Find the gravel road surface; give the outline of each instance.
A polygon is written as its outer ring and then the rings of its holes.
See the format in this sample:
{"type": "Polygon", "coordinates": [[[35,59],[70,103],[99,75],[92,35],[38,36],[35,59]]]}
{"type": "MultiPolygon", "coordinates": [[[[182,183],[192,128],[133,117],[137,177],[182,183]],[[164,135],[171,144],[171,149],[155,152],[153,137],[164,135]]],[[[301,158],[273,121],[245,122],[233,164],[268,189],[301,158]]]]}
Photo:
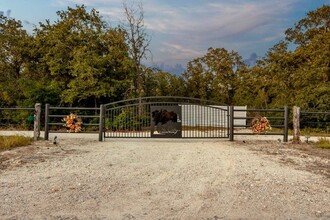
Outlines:
{"type": "Polygon", "coordinates": [[[0,219],[203,219],[207,220],[230,219],[330,219],[330,150],[314,150],[304,145],[298,147],[272,140],[252,140],[247,138],[231,142],[227,140],[175,139],[116,139],[98,143],[96,134],[91,138],[86,136],[58,134],[58,142],[55,146],[49,141],[38,141],[32,145],[0,153],[0,219]]]}

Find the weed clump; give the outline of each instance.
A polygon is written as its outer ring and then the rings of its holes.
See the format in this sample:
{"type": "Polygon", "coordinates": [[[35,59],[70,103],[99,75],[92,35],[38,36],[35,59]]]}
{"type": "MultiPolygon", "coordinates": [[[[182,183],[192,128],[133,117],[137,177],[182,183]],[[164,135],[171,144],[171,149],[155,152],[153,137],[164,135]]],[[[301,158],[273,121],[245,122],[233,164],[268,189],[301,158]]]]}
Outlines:
{"type": "Polygon", "coordinates": [[[317,147],[325,149],[330,149],[330,140],[326,138],[321,138],[315,143],[317,147]]]}
{"type": "Polygon", "coordinates": [[[16,135],[12,136],[0,136],[0,151],[8,150],[13,148],[18,147],[25,146],[30,144],[33,142],[33,138],[29,137],[22,136],[16,135]]]}

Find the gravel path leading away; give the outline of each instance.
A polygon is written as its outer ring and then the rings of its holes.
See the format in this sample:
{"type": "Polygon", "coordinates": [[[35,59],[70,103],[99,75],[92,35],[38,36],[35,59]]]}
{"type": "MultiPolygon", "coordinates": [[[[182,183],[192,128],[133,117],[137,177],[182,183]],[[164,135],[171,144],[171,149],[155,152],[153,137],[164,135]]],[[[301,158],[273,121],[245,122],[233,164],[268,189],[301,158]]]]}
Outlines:
{"type": "Polygon", "coordinates": [[[72,136],[59,135],[57,146],[47,141],[38,141],[34,145],[0,153],[0,199],[0,219],[210,219],[236,219],[240,218],[255,219],[330,219],[330,179],[328,175],[330,164],[329,155],[317,154],[310,155],[300,150],[290,148],[288,144],[279,143],[275,141],[240,141],[230,142],[226,140],[158,139],[116,139],[98,143],[97,136],[91,139],[72,136]],[[322,169],[309,169],[310,165],[320,163],[322,169]]]}

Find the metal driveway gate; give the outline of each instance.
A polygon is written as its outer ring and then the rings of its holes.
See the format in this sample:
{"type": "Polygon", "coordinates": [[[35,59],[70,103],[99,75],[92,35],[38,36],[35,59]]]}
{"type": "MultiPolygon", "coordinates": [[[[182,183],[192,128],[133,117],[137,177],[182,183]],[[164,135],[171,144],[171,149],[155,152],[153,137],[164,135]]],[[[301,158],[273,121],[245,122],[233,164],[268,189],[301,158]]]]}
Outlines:
{"type": "Polygon", "coordinates": [[[218,104],[220,103],[200,99],[181,97],[144,97],[142,98],[132,99],[111,103],[104,105],[104,137],[107,138],[229,138],[229,106],[218,104]]]}

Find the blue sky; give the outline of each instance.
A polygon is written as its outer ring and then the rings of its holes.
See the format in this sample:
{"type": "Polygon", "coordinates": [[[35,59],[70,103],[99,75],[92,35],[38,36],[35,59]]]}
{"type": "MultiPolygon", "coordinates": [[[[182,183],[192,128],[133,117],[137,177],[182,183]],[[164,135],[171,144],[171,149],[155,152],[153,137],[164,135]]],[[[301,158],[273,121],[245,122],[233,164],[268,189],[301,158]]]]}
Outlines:
{"type": "MultiPolygon", "coordinates": [[[[181,64],[185,67],[187,62],[204,55],[209,47],[220,48],[237,51],[246,60],[252,53],[256,53],[260,57],[264,56],[268,49],[284,38],[284,31],[306,16],[307,12],[325,5],[330,5],[330,0],[142,0],[145,16],[144,21],[151,39],[151,49],[153,56],[147,63],[164,63],[168,65],[181,64]]],[[[35,25],[48,19],[53,22],[57,19],[56,11],[66,10],[68,6],[73,7],[77,4],[85,4],[89,9],[94,8],[99,11],[106,21],[115,26],[125,20],[122,4],[123,0],[0,0],[0,12],[23,22],[26,29],[31,29],[35,25]]]]}

